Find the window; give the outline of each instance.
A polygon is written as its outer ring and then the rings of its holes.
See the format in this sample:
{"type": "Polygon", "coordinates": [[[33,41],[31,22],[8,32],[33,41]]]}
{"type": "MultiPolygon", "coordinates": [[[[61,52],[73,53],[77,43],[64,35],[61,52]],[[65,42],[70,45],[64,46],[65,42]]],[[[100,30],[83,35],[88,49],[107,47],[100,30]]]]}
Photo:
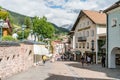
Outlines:
{"type": "Polygon", "coordinates": [[[89,21],[88,20],[87,25],[89,25],[89,21]]]}
{"type": "Polygon", "coordinates": [[[79,36],[81,36],[81,32],[79,32],[79,36]]]}
{"type": "Polygon", "coordinates": [[[85,48],[85,43],[83,43],[83,48],[85,48]]]}
{"type": "Polygon", "coordinates": [[[91,31],[91,36],[94,36],[94,30],[91,31]]]}
{"type": "Polygon", "coordinates": [[[112,27],[116,27],[117,23],[117,19],[115,18],[113,18],[111,22],[112,27]]]}
{"type": "Polygon", "coordinates": [[[83,31],[83,36],[85,36],[85,31],[83,31]]]}
{"type": "Polygon", "coordinates": [[[79,43],[79,48],[81,48],[81,43],[79,43]]]}
{"type": "Polygon", "coordinates": [[[87,49],[89,49],[89,43],[87,43],[87,49]]]}
{"type": "Polygon", "coordinates": [[[78,44],[76,42],[76,48],[78,48],[78,44]]]}
{"type": "Polygon", "coordinates": [[[87,31],[86,35],[87,33],[87,37],[89,37],[89,31],[87,31]]]}

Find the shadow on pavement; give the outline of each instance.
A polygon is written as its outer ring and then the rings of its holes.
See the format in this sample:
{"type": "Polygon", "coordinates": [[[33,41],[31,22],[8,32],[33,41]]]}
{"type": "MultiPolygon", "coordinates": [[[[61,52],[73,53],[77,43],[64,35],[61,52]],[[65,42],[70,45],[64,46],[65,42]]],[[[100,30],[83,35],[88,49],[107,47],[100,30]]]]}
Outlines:
{"type": "Polygon", "coordinates": [[[85,64],[83,68],[82,65],[79,63],[69,63],[67,64],[66,65],[74,67],[83,69],[87,69],[93,71],[105,73],[108,77],[116,78],[120,79],[120,74],[119,71],[120,73],[120,68],[114,69],[103,68],[100,64],[91,64],[88,66],[85,64]]]}
{"type": "Polygon", "coordinates": [[[60,75],[50,74],[48,75],[51,76],[44,80],[109,80],[107,79],[103,79],[91,78],[83,78],[85,79],[81,78],[80,78],[68,76],[60,75]]]}

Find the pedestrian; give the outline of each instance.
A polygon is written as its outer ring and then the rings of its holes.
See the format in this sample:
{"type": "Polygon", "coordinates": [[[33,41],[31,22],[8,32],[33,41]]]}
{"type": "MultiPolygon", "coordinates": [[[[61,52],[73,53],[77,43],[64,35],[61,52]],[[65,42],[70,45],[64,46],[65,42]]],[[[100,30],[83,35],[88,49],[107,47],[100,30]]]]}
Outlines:
{"type": "Polygon", "coordinates": [[[102,67],[105,67],[105,56],[102,56],[101,63],[102,63],[102,67]]]}
{"type": "Polygon", "coordinates": [[[45,55],[43,55],[42,60],[43,60],[43,64],[45,64],[46,60],[47,59],[45,55]]]}
{"type": "Polygon", "coordinates": [[[87,57],[87,65],[88,65],[91,63],[91,59],[88,55],[87,57]]]}
{"type": "Polygon", "coordinates": [[[64,56],[62,54],[61,58],[62,62],[64,60],[64,56]]]}
{"type": "Polygon", "coordinates": [[[82,55],[81,59],[82,67],[84,66],[84,57],[82,55]]]}

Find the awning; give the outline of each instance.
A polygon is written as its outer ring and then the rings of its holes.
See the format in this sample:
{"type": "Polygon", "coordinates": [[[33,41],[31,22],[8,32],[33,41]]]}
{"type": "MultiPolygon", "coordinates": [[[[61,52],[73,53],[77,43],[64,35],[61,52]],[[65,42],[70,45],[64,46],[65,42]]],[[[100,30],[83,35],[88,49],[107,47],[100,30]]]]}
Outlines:
{"type": "Polygon", "coordinates": [[[81,54],[81,51],[77,50],[76,52],[75,50],[75,54],[81,54]]]}

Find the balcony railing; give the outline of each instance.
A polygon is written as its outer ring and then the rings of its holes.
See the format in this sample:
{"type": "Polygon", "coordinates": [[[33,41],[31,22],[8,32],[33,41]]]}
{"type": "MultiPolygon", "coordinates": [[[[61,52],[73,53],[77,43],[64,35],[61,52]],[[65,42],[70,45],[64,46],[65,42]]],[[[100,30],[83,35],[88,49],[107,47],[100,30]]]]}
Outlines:
{"type": "Polygon", "coordinates": [[[78,42],[86,41],[88,39],[85,37],[78,37],[78,42]]]}

